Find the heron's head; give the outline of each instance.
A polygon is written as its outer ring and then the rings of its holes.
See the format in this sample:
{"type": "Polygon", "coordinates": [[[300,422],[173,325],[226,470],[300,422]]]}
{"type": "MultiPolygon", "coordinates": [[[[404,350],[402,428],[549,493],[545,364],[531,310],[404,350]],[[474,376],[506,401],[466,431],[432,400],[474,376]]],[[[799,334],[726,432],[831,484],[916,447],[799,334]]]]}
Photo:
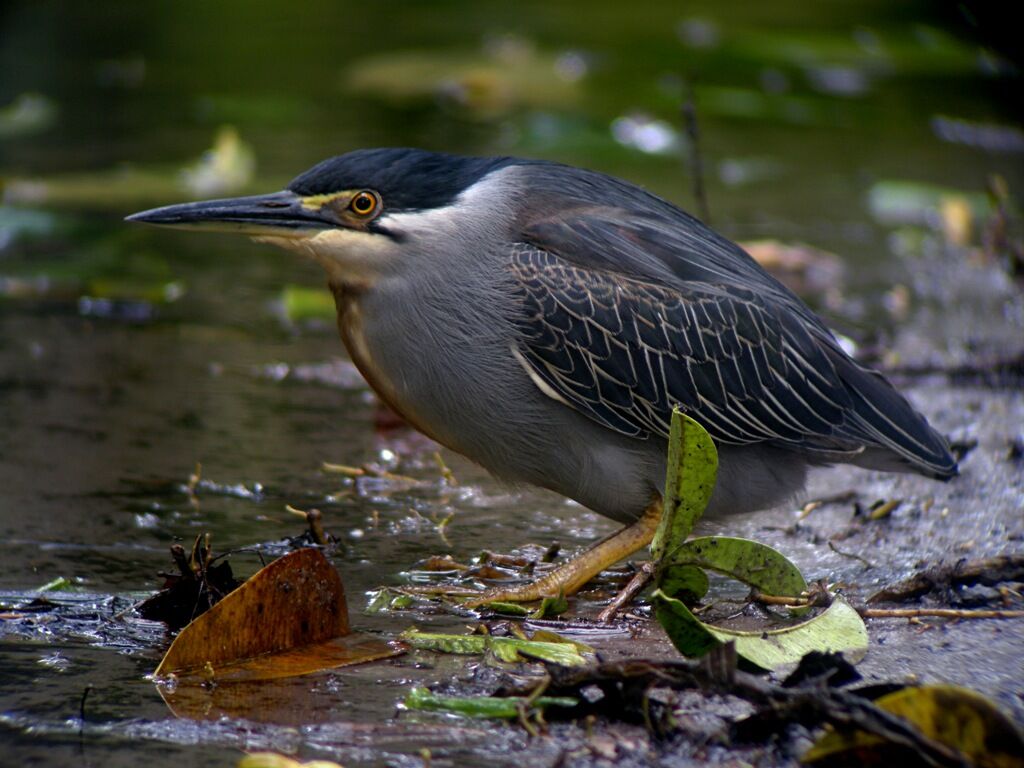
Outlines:
{"type": "Polygon", "coordinates": [[[476,158],[428,152],[415,149],[387,148],[355,151],[323,161],[293,180],[284,191],[238,198],[209,200],[162,207],[130,215],[127,220],[178,228],[231,231],[308,255],[325,267],[332,282],[372,284],[378,277],[401,269],[407,260],[442,258],[446,249],[486,235],[488,218],[502,219],[510,204],[500,182],[494,182],[494,173],[515,162],[509,158],[476,158]]]}

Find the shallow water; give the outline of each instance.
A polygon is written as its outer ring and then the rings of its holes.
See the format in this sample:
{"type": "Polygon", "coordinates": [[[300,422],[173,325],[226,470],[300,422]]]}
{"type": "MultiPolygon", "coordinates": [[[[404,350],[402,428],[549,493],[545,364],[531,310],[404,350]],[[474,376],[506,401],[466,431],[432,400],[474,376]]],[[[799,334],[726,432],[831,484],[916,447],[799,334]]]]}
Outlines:
{"type": "MultiPolygon", "coordinates": [[[[874,206],[882,182],[905,180],[980,195],[991,172],[1003,175],[1013,193],[1024,188],[1018,73],[996,51],[982,50],[958,18],[895,15],[888,4],[773,4],[770,12],[741,4],[653,5],[642,12],[613,3],[590,3],[582,13],[557,4],[307,5],[302,13],[270,5],[185,3],[94,8],[82,4],[14,2],[0,10],[0,109],[24,93],[42,94],[48,106],[0,128],[0,396],[0,609],[28,617],[0,620],[0,741],[4,764],[232,764],[242,748],[272,748],[361,765],[420,765],[420,748],[458,765],[555,761],[570,730],[533,743],[518,729],[395,711],[409,685],[461,675],[465,663],[423,654],[274,687],[273,703],[208,720],[177,719],[147,679],[167,642],[160,626],[111,618],[158,584],[172,542],[209,531],[217,551],[260,544],[268,553],[300,527],[283,506],[318,507],[344,544],[337,557],[357,628],[391,637],[414,621],[456,631],[460,618],[362,614],[367,590],[401,581],[417,560],[448,551],[463,562],[485,546],[503,551],[528,543],[579,547],[613,529],[611,523],[547,493],[501,487],[467,462],[445,453],[460,485],[444,485],[429,442],[400,429],[380,429],[386,418],[346,360],[330,321],[289,322],[281,307],[283,285],[321,286],[317,268],[270,249],[221,235],[187,235],[124,225],[123,214],[189,196],[176,187],[178,170],[208,148],[219,125],[231,124],[256,153],[257,167],[245,190],[270,191],[320,158],[359,146],[407,144],[454,151],[535,155],[586,165],[635,180],[691,209],[690,170],[680,156],[679,73],[694,78],[712,223],[734,238],[801,241],[841,255],[844,270],[837,301],[808,297],[837,327],[867,348],[890,344],[904,365],[956,363],[1019,350],[1024,313],[1018,288],[999,267],[944,244],[938,206],[910,212],[874,206]],[[425,481],[411,490],[324,473],[324,461],[358,466],[372,462],[425,481]],[[52,187],[49,201],[33,203],[11,179],[38,180],[70,173],[100,174],[52,187]],[[110,171],[125,162],[161,175],[157,191],[120,183],[110,171]],[[74,581],[73,591],[48,595],[57,607],[29,613],[35,589],[60,575],[74,581]],[[399,74],[361,93],[351,83],[382,68],[399,74]],[[894,282],[908,286],[909,309],[895,311],[894,282]],[[193,495],[186,486],[198,461],[202,479],[193,495]],[[439,69],[439,81],[422,87],[423,74],[439,69]]],[[[863,500],[907,498],[890,522],[853,529],[841,547],[871,554],[872,571],[827,549],[829,535],[852,525],[850,505],[825,508],[797,527],[792,509],[730,521],[728,531],[757,537],[793,556],[810,577],[849,581],[865,592],[937,557],[1022,550],[1023,467],[1005,456],[1024,419],[1019,377],[1007,391],[951,384],[941,375],[902,381],[940,429],[981,441],[952,485],[838,470],[815,479],[811,495],[857,487],[863,500]]],[[[1022,689],[1008,671],[1023,650],[1019,625],[957,625],[919,635],[897,622],[874,623],[866,673],[879,679],[916,675],[971,684],[1020,713],[1022,689]]],[[[645,656],[672,653],[656,633],[635,642],[645,656]]],[[[242,576],[260,565],[253,553],[231,560],[242,576]]],[[[609,654],[632,647],[609,640],[609,654]]]]}

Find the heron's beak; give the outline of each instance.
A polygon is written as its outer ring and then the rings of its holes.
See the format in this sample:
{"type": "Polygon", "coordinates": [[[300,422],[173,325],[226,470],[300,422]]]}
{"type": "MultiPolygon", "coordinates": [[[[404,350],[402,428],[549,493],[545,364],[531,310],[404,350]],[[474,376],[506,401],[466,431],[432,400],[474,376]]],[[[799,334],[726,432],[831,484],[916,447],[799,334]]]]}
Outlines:
{"type": "Polygon", "coordinates": [[[178,204],[147,210],[128,216],[126,220],[176,228],[214,230],[258,236],[271,236],[291,238],[304,238],[315,234],[319,231],[337,225],[327,221],[318,211],[303,205],[303,198],[288,190],[270,194],[178,204]]]}

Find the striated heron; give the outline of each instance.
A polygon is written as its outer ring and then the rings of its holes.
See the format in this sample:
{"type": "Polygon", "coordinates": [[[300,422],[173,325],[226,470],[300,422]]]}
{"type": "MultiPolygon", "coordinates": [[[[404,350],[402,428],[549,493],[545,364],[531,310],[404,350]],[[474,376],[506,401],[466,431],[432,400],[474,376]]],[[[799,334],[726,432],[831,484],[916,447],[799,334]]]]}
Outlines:
{"type": "Polygon", "coordinates": [[[851,360],[819,318],[742,249],[667,201],[614,177],[560,164],[507,157],[475,158],[407,149],[371,149],[333,157],[300,175],[281,193],[169,206],[135,214],[129,220],[169,226],[233,231],[304,254],[323,266],[336,301],[338,329],[352,359],[381,399],[421,432],[509,481],[532,483],[568,497],[627,526],[535,583],[487,594],[488,599],[523,600],[576,591],[597,572],[648,544],[658,523],[670,412],[676,404],[708,430],[719,449],[720,471],[707,515],[763,509],[791,498],[803,487],[808,467],[839,462],[948,480],[958,470],[944,440],[882,375],[851,360]]]}

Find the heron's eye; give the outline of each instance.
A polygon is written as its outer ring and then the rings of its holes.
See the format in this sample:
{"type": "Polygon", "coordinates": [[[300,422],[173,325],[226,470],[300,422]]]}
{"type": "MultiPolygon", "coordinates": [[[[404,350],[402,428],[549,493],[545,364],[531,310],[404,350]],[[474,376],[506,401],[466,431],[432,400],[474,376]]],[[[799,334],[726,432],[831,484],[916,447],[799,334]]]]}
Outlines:
{"type": "Polygon", "coordinates": [[[364,217],[368,216],[375,212],[378,206],[378,199],[373,193],[366,191],[362,191],[353,196],[349,204],[349,208],[358,215],[364,217]]]}

